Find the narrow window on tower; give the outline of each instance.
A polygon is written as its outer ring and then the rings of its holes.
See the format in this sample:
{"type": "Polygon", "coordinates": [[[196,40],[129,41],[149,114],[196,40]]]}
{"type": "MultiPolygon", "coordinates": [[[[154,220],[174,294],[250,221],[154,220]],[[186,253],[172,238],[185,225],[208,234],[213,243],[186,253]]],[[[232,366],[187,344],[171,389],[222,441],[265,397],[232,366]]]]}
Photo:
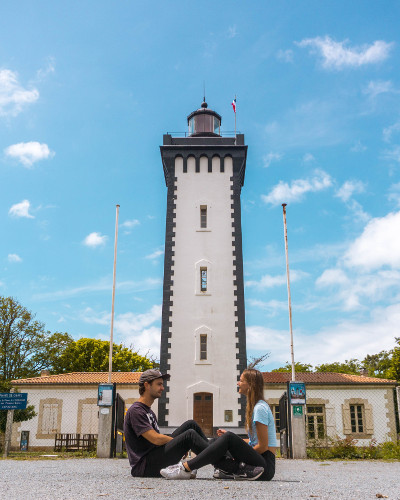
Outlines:
{"type": "Polygon", "coordinates": [[[201,292],[206,292],[207,290],[207,268],[201,267],[200,270],[200,278],[201,282],[200,287],[201,292]]]}
{"type": "Polygon", "coordinates": [[[207,360],[207,335],[205,334],[201,334],[200,337],[200,360],[207,360]]]}
{"type": "Polygon", "coordinates": [[[200,205],[200,228],[205,229],[203,228],[207,228],[207,207],[206,205],[202,205],[201,207],[200,205]]]}

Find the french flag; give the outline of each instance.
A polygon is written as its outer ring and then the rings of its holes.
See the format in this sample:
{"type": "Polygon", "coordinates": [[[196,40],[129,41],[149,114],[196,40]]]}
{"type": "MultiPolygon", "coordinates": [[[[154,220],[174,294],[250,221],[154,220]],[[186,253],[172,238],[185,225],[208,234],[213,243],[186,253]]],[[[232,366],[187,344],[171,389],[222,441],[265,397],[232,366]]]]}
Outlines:
{"type": "Polygon", "coordinates": [[[235,97],[232,102],[231,105],[232,103],[233,110],[235,114],[236,112],[236,97],[235,97]]]}

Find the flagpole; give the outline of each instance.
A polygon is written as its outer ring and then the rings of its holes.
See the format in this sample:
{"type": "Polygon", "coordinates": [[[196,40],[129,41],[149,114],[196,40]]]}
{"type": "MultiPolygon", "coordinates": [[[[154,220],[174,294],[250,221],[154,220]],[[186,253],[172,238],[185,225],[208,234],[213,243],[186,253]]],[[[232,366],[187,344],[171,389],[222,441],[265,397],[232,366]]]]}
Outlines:
{"type": "Polygon", "coordinates": [[[114,254],[113,277],[112,300],[111,322],[110,337],[109,362],[109,366],[108,381],[111,385],[112,379],[112,367],[113,345],[113,338],[114,316],[115,290],[116,274],[117,245],[118,235],[118,221],[119,211],[120,205],[116,205],[116,220],[115,233],[114,254]]]}
{"type": "Polygon", "coordinates": [[[286,261],[287,281],[288,299],[289,319],[290,333],[291,349],[291,354],[292,376],[292,381],[295,381],[295,372],[294,349],[293,342],[292,319],[292,314],[291,299],[290,284],[289,269],[288,246],[287,232],[286,211],[286,203],[282,203],[283,211],[284,232],[285,248],[286,261]]]}
{"type": "MultiPolygon", "coordinates": [[[[235,107],[235,144],[236,142],[236,105],[235,107]]],[[[235,106],[236,104],[236,93],[235,95],[235,106]]]]}

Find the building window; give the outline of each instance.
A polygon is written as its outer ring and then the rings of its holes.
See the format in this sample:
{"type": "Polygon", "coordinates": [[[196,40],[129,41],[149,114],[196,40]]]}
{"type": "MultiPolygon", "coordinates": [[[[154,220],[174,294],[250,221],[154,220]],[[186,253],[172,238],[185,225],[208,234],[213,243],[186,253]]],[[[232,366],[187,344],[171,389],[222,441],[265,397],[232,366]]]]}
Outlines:
{"type": "Polygon", "coordinates": [[[201,334],[200,337],[200,360],[207,360],[207,335],[205,334],[201,334]]]}
{"type": "Polygon", "coordinates": [[[207,206],[203,205],[201,206],[200,207],[200,228],[204,229],[207,228],[207,206]]]}
{"type": "Polygon", "coordinates": [[[364,433],[364,406],[360,404],[358,405],[350,405],[350,413],[351,429],[352,433],[364,433]]]}
{"type": "Polygon", "coordinates": [[[57,403],[44,403],[42,408],[43,408],[41,431],[41,434],[54,434],[58,432],[58,415],[59,407],[57,403]]]}
{"type": "Polygon", "coordinates": [[[200,267],[200,276],[201,280],[200,289],[202,292],[206,292],[207,290],[207,268],[202,267],[201,269],[200,267]]]}
{"type": "Polygon", "coordinates": [[[276,431],[279,432],[280,428],[280,416],[279,405],[271,405],[270,407],[273,415],[276,428],[276,431]]]}
{"type": "Polygon", "coordinates": [[[307,439],[325,439],[326,435],[325,416],[324,405],[307,405],[306,425],[307,427],[307,439]]]}

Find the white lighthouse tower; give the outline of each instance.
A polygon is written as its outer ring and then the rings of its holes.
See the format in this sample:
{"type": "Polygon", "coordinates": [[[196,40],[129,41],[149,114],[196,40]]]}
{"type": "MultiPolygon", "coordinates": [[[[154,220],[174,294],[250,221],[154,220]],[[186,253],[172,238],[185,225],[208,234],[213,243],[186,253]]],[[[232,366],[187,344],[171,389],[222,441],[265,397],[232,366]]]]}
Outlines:
{"type": "Polygon", "coordinates": [[[221,116],[208,108],[205,99],[200,108],[187,117],[189,130],[185,137],[174,137],[168,134],[163,136],[163,144],[160,148],[166,183],[168,188],[167,203],[161,347],[160,363],[162,370],[172,374],[159,404],[158,415],[160,425],[169,428],[178,427],[184,420],[195,418],[209,436],[220,426],[235,428],[242,427],[244,420],[244,402],[237,392],[236,385],[241,372],[246,366],[246,344],[240,196],[245,174],[247,147],[241,134],[231,137],[222,137],[220,133],[221,116]]]}

